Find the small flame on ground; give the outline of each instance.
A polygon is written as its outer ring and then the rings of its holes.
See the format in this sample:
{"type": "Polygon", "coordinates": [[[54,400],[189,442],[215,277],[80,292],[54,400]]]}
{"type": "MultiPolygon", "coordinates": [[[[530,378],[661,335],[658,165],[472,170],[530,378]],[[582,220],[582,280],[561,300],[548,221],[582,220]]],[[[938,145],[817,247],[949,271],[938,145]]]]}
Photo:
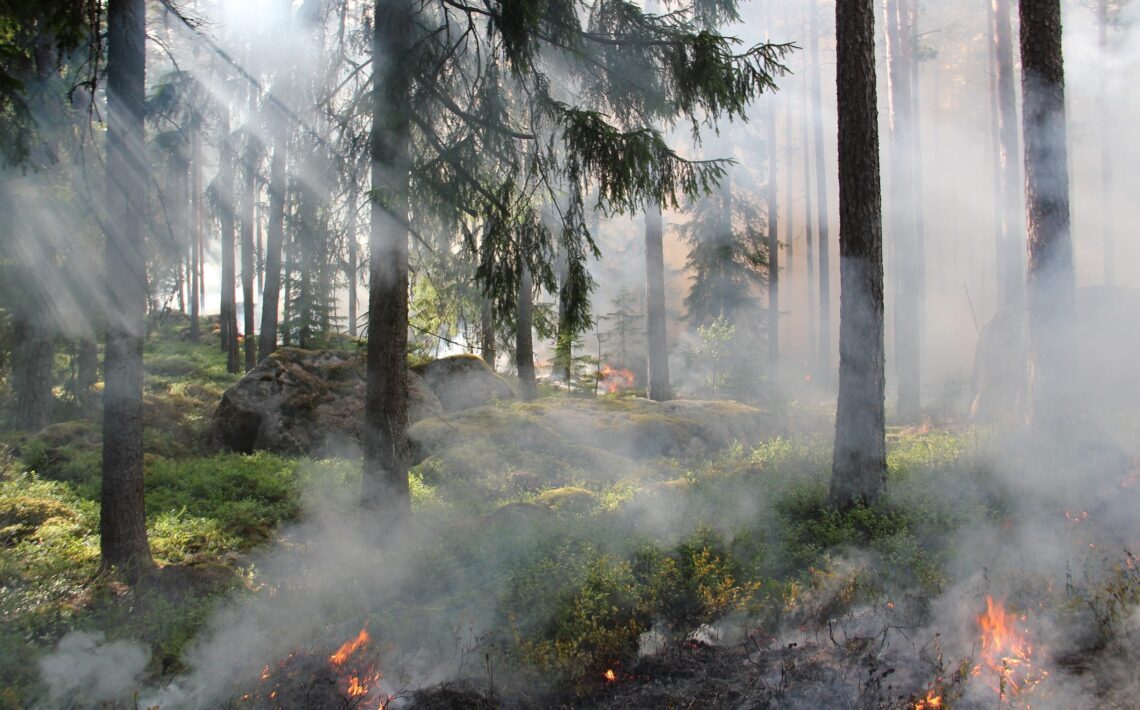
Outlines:
{"type": "Polygon", "coordinates": [[[981,632],[981,663],[973,669],[974,675],[980,675],[984,667],[997,675],[999,683],[995,689],[1003,701],[1028,690],[1041,683],[1048,675],[1047,671],[1033,668],[1033,648],[1028,639],[1027,631],[1017,629],[1016,623],[1025,623],[1026,617],[1008,613],[1002,604],[994,602],[992,597],[986,596],[987,612],[977,618],[981,632]]]}
{"type": "Polygon", "coordinates": [[[628,388],[633,386],[635,381],[635,375],[630,370],[622,368],[614,368],[607,364],[602,366],[599,372],[600,379],[605,385],[607,393],[612,394],[617,393],[621,387],[628,388]]]}
{"type": "Polygon", "coordinates": [[[608,669],[604,672],[603,676],[606,681],[612,683],[616,681],[616,672],[612,669],[608,669]]]}
{"type": "Polygon", "coordinates": [[[337,666],[343,665],[354,653],[362,647],[368,644],[370,640],[370,636],[365,628],[363,628],[355,638],[345,642],[334,654],[329,657],[330,662],[337,666]]]}
{"type": "Polygon", "coordinates": [[[932,689],[927,693],[926,697],[917,701],[913,706],[913,710],[933,710],[943,707],[942,696],[932,689]]]}

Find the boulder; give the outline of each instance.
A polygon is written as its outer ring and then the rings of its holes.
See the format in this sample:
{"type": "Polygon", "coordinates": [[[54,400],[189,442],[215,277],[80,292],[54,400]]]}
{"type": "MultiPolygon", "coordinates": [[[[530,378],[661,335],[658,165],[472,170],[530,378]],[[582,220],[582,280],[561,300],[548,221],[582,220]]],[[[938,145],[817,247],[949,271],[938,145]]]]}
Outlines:
{"type": "MultiPolygon", "coordinates": [[[[284,347],[265,359],[225,392],[214,416],[212,428],[215,439],[226,448],[242,452],[266,450],[284,453],[317,455],[357,451],[362,435],[365,383],[365,364],[363,352],[335,350],[311,351],[284,347]]],[[[408,372],[409,418],[413,422],[443,412],[439,400],[416,373],[408,372]]]]}
{"type": "MultiPolygon", "coordinates": [[[[1135,356],[1140,350],[1140,290],[1114,287],[1086,287],[1077,290],[1077,334],[1072,346],[1077,356],[1077,367],[1071,374],[1081,411],[1073,413],[1076,418],[1110,419],[1124,412],[1135,413],[1140,402],[1140,368],[1136,367],[1135,356]]],[[[1023,411],[1028,374],[1025,305],[1000,310],[981,331],[975,353],[971,413],[976,420],[992,423],[1015,421],[1023,411]]]]}
{"type": "Polygon", "coordinates": [[[513,399],[515,395],[509,384],[492,370],[483,359],[475,355],[461,354],[434,360],[412,368],[437,396],[445,411],[453,412],[493,403],[497,400],[504,401],[513,399]]]}

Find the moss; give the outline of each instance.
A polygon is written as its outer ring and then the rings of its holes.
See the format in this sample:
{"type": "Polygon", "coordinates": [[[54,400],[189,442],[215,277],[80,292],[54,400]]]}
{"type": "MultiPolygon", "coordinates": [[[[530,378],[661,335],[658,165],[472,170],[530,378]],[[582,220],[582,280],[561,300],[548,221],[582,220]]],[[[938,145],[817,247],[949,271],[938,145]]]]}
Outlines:
{"type": "Polygon", "coordinates": [[[55,499],[24,496],[0,497],[0,544],[11,544],[19,541],[35,532],[42,524],[53,518],[75,519],[76,515],[74,509],[55,499]]]}
{"type": "Polygon", "coordinates": [[[584,488],[573,486],[564,486],[548,490],[536,497],[535,502],[556,512],[575,515],[579,515],[587,513],[594,508],[597,503],[598,498],[596,494],[584,488]]]}

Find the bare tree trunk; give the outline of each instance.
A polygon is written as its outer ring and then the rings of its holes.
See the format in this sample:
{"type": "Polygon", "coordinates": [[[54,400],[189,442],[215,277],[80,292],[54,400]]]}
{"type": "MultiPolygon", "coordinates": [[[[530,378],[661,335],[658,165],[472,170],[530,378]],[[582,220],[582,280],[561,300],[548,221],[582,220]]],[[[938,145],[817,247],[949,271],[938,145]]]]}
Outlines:
{"type": "Polygon", "coordinates": [[[274,126],[273,153],[270,166],[269,204],[262,313],[258,347],[258,359],[265,359],[277,348],[278,332],[278,314],[282,273],[282,253],[284,237],[284,228],[288,129],[283,116],[276,116],[274,126]]]}
{"type": "Polygon", "coordinates": [[[201,173],[201,127],[196,117],[191,129],[191,217],[193,221],[190,248],[191,279],[190,296],[190,340],[197,344],[200,339],[200,324],[201,284],[202,222],[203,218],[201,204],[202,196],[201,173]]]}
{"type": "Polygon", "coordinates": [[[494,370],[496,357],[494,325],[494,304],[492,299],[485,297],[482,302],[480,317],[480,327],[481,355],[485,362],[494,370]]]}
{"type": "Polygon", "coordinates": [[[130,578],[137,578],[153,566],[147,536],[143,489],[143,342],[146,293],[143,223],[146,178],[144,105],[145,99],[145,2],[141,0],[108,0],[108,102],[107,199],[110,212],[105,257],[109,311],[106,316],[104,412],[100,518],[101,567],[105,570],[116,569],[130,578]]]}
{"type": "Polygon", "coordinates": [[[911,34],[907,25],[907,13],[899,0],[884,0],[886,51],[888,66],[888,105],[890,133],[891,241],[894,258],[894,327],[895,367],[898,378],[897,416],[903,421],[914,421],[920,415],[920,364],[918,272],[916,241],[916,204],[911,112],[912,108],[910,56],[906,49],[911,34]]]}
{"type": "Polygon", "coordinates": [[[648,378],[647,397],[655,401],[666,401],[672,398],[669,378],[666,324],[666,308],[664,282],[664,266],[662,232],[663,224],[660,205],[650,205],[645,212],[645,229],[646,283],[648,378]]]}
{"type": "Polygon", "coordinates": [[[793,293],[794,272],[793,245],[795,237],[794,231],[795,201],[794,159],[793,134],[793,111],[790,95],[785,102],[786,113],[785,134],[785,162],[786,174],[784,178],[786,189],[786,196],[784,216],[785,242],[784,246],[786,263],[782,277],[785,293],[793,293]]]}
{"type": "Polygon", "coordinates": [[[998,130],[1001,166],[1001,181],[1000,192],[1003,206],[1001,216],[1001,244],[999,248],[998,281],[999,302],[1004,307],[1020,302],[1024,294],[1025,262],[1021,244],[1023,211],[1019,165],[1019,146],[1017,132],[1017,116],[1010,21],[1010,0],[992,0],[994,49],[996,75],[998,130]]]}
{"type": "Polygon", "coordinates": [[[371,148],[370,271],[363,470],[361,500],[363,510],[380,516],[379,524],[394,532],[410,514],[407,373],[408,287],[408,235],[411,126],[410,79],[412,75],[413,11],[406,0],[376,0],[372,50],[374,72],[373,117],[371,148]]]}
{"type": "MultiPolygon", "coordinates": [[[[242,162],[244,182],[240,238],[241,260],[241,281],[243,298],[244,354],[244,370],[248,371],[253,369],[257,361],[257,346],[254,329],[254,295],[255,261],[254,257],[255,205],[257,198],[257,149],[252,131],[247,131],[247,145],[245,149],[245,158],[242,162]]],[[[250,86],[249,93],[249,114],[248,121],[252,122],[257,110],[257,90],[250,86]]]]}
{"type": "Polygon", "coordinates": [[[77,349],[76,380],[76,396],[84,410],[91,410],[93,403],[93,389],[98,379],[98,356],[97,343],[93,337],[84,336],[79,339],[76,345],[77,349]]]}
{"type": "MultiPolygon", "coordinates": [[[[778,378],[780,348],[779,337],[779,311],[780,307],[779,290],[779,256],[777,186],[778,182],[775,97],[769,96],[767,100],[768,183],[767,189],[768,235],[768,380],[775,383],[778,378]]],[[[771,23],[771,6],[769,2],[769,23],[771,23]]]]}
{"type": "Polygon", "coordinates": [[[52,406],[54,399],[52,392],[55,349],[53,332],[44,316],[49,310],[39,297],[27,294],[34,302],[13,315],[11,373],[11,381],[14,409],[13,426],[19,430],[38,430],[50,423],[52,406]]]}
{"type": "Polygon", "coordinates": [[[1031,425],[1040,432],[1054,435],[1065,431],[1072,417],[1074,393],[1072,387],[1076,347],[1075,280],[1070,227],[1069,194],[1060,0],[1023,0],[1020,4],[1020,45],[1022,65],[1028,245],[1029,416],[1031,425]]]}
{"type": "Polygon", "coordinates": [[[1098,45],[1100,53],[1101,65],[1098,88],[1098,106],[1102,124],[1100,132],[1102,221],[1102,242],[1104,283],[1108,286],[1114,286],[1116,281],[1115,272],[1115,247],[1113,237],[1114,202],[1112,198],[1113,183],[1111,137],[1112,122],[1111,117],[1112,104],[1109,100],[1107,81],[1109,74],[1108,39],[1108,0],[1098,0],[1097,10],[1098,24],[1098,45]]]}
{"type": "Polygon", "coordinates": [[[836,506],[849,506],[858,501],[871,504],[882,494],[886,480],[883,280],[881,200],[879,177],[879,150],[874,43],[874,16],[872,0],[838,0],[836,7],[841,302],[840,307],[840,361],[836,430],[829,501],[836,506]]]}
{"type": "Polygon", "coordinates": [[[809,121],[808,86],[805,72],[802,125],[804,159],[805,213],[805,242],[806,276],[808,299],[808,309],[807,318],[809,341],[808,369],[810,374],[818,365],[817,306],[816,302],[817,296],[815,276],[814,222],[811,174],[811,134],[809,130],[809,121]]]}
{"type": "Polygon", "coordinates": [[[218,191],[221,203],[220,212],[222,274],[220,290],[221,348],[227,355],[227,372],[239,374],[242,370],[237,341],[237,321],[235,291],[235,211],[233,202],[234,188],[234,169],[235,159],[231,136],[229,107],[222,107],[219,131],[221,144],[219,159],[218,191]]]}
{"type": "Polygon", "coordinates": [[[825,384],[832,382],[830,353],[831,343],[829,210],[823,131],[821,88],[821,78],[822,68],[819,51],[818,0],[813,0],[811,12],[811,48],[814,70],[811,76],[812,93],[816,181],[818,218],[817,222],[819,265],[819,320],[820,324],[817,374],[825,384]]]}
{"type": "Polygon", "coordinates": [[[537,398],[537,388],[533,349],[533,283],[530,271],[524,264],[521,268],[516,313],[516,364],[519,382],[520,398],[527,401],[537,398]]]}
{"type": "Polygon", "coordinates": [[[356,286],[358,274],[357,237],[357,204],[356,177],[354,168],[352,179],[352,185],[349,192],[346,231],[346,273],[348,308],[348,329],[350,336],[355,338],[357,334],[357,301],[356,286]]]}

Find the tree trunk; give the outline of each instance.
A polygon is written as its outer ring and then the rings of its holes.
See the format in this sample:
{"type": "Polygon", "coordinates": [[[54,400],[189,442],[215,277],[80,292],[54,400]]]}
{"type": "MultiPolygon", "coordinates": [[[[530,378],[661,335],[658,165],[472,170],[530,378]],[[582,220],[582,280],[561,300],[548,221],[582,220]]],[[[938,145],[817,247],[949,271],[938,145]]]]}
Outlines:
{"type": "Polygon", "coordinates": [[[496,352],[494,326],[494,304],[493,299],[484,297],[482,303],[480,317],[480,328],[481,356],[491,369],[495,369],[496,352]]]}
{"type": "Polygon", "coordinates": [[[190,291],[190,341],[197,344],[200,340],[200,305],[202,301],[200,294],[202,287],[200,282],[201,272],[202,213],[201,204],[202,197],[201,172],[201,133],[199,121],[194,120],[191,129],[191,158],[190,162],[191,178],[191,218],[193,222],[190,247],[191,282],[190,291]]]}
{"type": "Polygon", "coordinates": [[[227,355],[227,371],[236,374],[242,371],[237,339],[237,321],[235,291],[236,272],[235,265],[235,229],[234,178],[235,157],[230,130],[230,117],[228,107],[222,107],[219,132],[221,145],[219,159],[218,191],[220,200],[221,257],[220,314],[221,336],[221,348],[227,355]]]}
{"type": "Polygon", "coordinates": [[[1029,418],[1034,429],[1049,434],[1064,432],[1072,412],[1075,335],[1075,282],[1070,223],[1060,0],[1024,0],[1020,4],[1020,45],[1022,66],[1028,246],[1029,418]]]}
{"type": "Polygon", "coordinates": [[[144,102],[145,98],[145,2],[141,0],[110,0],[108,4],[108,50],[107,81],[108,105],[107,194],[110,230],[106,233],[105,254],[109,311],[106,316],[104,412],[100,520],[101,567],[105,570],[115,569],[132,579],[153,567],[147,536],[143,491],[143,343],[146,291],[143,197],[146,183],[144,102]]]}
{"type": "Polygon", "coordinates": [[[916,240],[916,203],[914,166],[912,158],[912,108],[910,56],[906,50],[910,37],[907,15],[901,0],[884,0],[884,8],[888,86],[888,112],[890,132],[891,240],[893,256],[895,370],[898,378],[897,416],[902,421],[914,421],[920,416],[920,364],[918,271],[916,240]]]}
{"type": "Polygon", "coordinates": [[[808,302],[807,320],[809,345],[808,370],[810,374],[818,365],[817,308],[816,302],[817,296],[815,276],[814,226],[811,172],[811,134],[809,130],[809,122],[810,110],[808,100],[808,86],[805,72],[802,125],[804,159],[805,215],[805,249],[808,302]]]}
{"type": "Polygon", "coordinates": [[[1112,106],[1109,97],[1107,84],[1109,73],[1108,38],[1108,0],[1098,0],[1097,10],[1098,24],[1098,44],[1101,62],[1098,87],[1098,107],[1101,120],[1100,141],[1102,220],[1103,275],[1105,285],[1114,286],[1116,281],[1115,274],[1115,248],[1113,238],[1113,217],[1114,213],[1112,161],[1112,121],[1110,117],[1112,106]]]}
{"type": "Polygon", "coordinates": [[[860,500],[871,504],[884,490],[886,477],[883,282],[881,202],[879,174],[879,150],[874,43],[874,16],[872,0],[838,0],[836,8],[840,242],[840,273],[841,279],[839,384],[830,497],[832,505],[849,506],[860,500]]]}
{"type": "Polygon", "coordinates": [[[354,339],[357,335],[357,302],[356,285],[358,272],[357,215],[357,176],[354,170],[351,176],[352,184],[349,192],[347,221],[346,226],[346,274],[348,309],[348,332],[354,339]]]}
{"type": "MultiPolygon", "coordinates": [[[[257,346],[254,329],[254,295],[255,261],[254,256],[255,206],[257,199],[257,150],[252,131],[247,131],[247,145],[245,149],[245,158],[242,162],[244,182],[240,238],[241,260],[241,281],[243,297],[244,363],[244,370],[248,371],[253,369],[257,361],[257,346]]],[[[249,92],[249,119],[252,123],[257,108],[257,91],[251,86],[249,92]]]]}
{"type": "Polygon", "coordinates": [[[817,223],[819,266],[819,342],[817,374],[825,384],[832,382],[830,352],[831,335],[830,284],[829,207],[824,145],[821,88],[822,67],[819,52],[818,0],[813,0],[811,15],[811,48],[814,70],[811,76],[812,88],[814,142],[818,218],[817,223]]]}
{"type": "Polygon", "coordinates": [[[371,146],[370,270],[363,471],[361,500],[364,511],[380,515],[379,525],[395,530],[410,514],[407,376],[409,193],[411,161],[411,97],[413,12],[407,0],[376,0],[372,50],[374,74],[373,121],[370,138],[371,146]]]}
{"type": "MultiPolygon", "coordinates": [[[[768,96],[767,103],[768,181],[767,191],[768,271],[768,380],[773,383],[777,382],[780,350],[779,335],[779,256],[777,186],[778,182],[775,96],[768,96]]],[[[769,4],[769,24],[771,24],[771,4],[769,4]]]]}
{"type": "Polygon", "coordinates": [[[784,216],[785,242],[784,246],[785,250],[784,256],[786,265],[781,276],[786,293],[793,293],[792,289],[794,276],[793,244],[795,239],[794,228],[794,219],[795,213],[794,200],[795,184],[793,170],[794,172],[793,123],[793,114],[791,96],[785,102],[786,113],[785,134],[785,162],[786,174],[784,178],[786,189],[786,196],[784,216]]]}
{"type": "Polygon", "coordinates": [[[1006,307],[1019,303],[1024,295],[1025,267],[1021,244],[1022,232],[1023,207],[1019,169],[1019,146],[1017,132],[1017,117],[1009,0],[992,0],[992,30],[995,64],[995,78],[1000,166],[1000,185],[999,192],[1002,202],[998,256],[998,289],[1000,306],[1006,307]]]}
{"type": "Polygon", "coordinates": [[[286,157],[288,137],[287,123],[284,116],[276,116],[273,143],[273,154],[270,167],[269,204],[262,313],[258,347],[258,358],[263,359],[276,350],[278,337],[278,314],[282,274],[282,254],[284,238],[285,201],[286,183],[286,157]]]}
{"type": "Polygon", "coordinates": [[[668,349],[666,327],[666,307],[664,281],[663,224],[661,206],[655,203],[645,210],[645,236],[646,282],[648,380],[647,397],[654,401],[666,401],[672,398],[668,365],[668,349]]]}
{"type": "Polygon", "coordinates": [[[98,356],[97,343],[93,337],[84,336],[79,339],[76,345],[77,349],[76,378],[76,395],[83,409],[87,411],[91,409],[93,404],[92,391],[98,379],[98,356]]]}
{"type": "Polygon", "coordinates": [[[527,401],[537,398],[537,388],[533,349],[533,283],[530,271],[524,264],[521,268],[516,313],[516,364],[519,382],[520,398],[527,401]]]}
{"type": "Polygon", "coordinates": [[[54,334],[48,324],[42,299],[29,295],[33,302],[31,308],[21,308],[21,313],[13,314],[12,338],[11,379],[14,409],[13,426],[19,430],[38,430],[50,423],[53,395],[54,334]]]}

